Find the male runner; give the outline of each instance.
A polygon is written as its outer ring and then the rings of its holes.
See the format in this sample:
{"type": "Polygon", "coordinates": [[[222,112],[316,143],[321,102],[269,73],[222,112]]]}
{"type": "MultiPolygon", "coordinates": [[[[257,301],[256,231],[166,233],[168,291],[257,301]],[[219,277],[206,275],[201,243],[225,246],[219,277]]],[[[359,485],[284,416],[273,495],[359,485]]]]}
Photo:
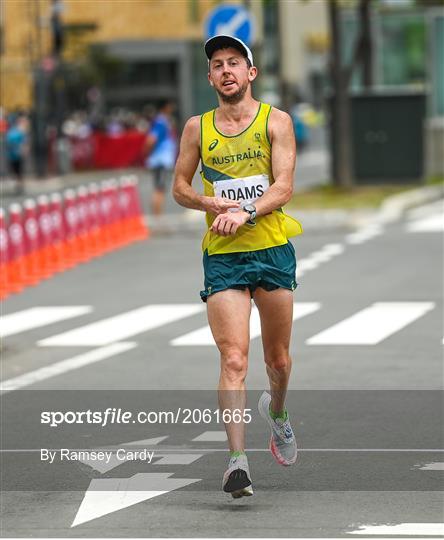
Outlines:
{"type": "MultiPolygon", "coordinates": [[[[175,174],[173,194],[179,205],[206,212],[208,230],[203,240],[205,285],[200,297],[207,305],[208,320],[221,357],[221,368],[219,384],[219,404],[221,410],[245,409],[245,388],[249,343],[249,324],[252,297],[260,314],[265,364],[270,382],[271,395],[265,392],[259,400],[259,411],[271,427],[270,449],[278,464],[291,465],[296,461],[297,447],[284,403],[291,367],[289,352],[296,264],[294,249],[287,237],[303,232],[300,224],[283,213],[281,207],[291,198],[295,163],[295,141],[291,119],[288,114],[252,98],[251,85],[257,75],[251,51],[243,42],[234,37],[219,35],[208,40],[204,46],[208,61],[208,81],[217,91],[219,107],[200,116],[191,117],[184,127],[175,174]],[[204,195],[199,194],[190,186],[200,159],[202,163],[201,175],[204,187],[204,195]]],[[[230,450],[230,460],[223,478],[223,490],[236,498],[253,494],[244,441],[244,423],[225,422],[230,450]]]]}

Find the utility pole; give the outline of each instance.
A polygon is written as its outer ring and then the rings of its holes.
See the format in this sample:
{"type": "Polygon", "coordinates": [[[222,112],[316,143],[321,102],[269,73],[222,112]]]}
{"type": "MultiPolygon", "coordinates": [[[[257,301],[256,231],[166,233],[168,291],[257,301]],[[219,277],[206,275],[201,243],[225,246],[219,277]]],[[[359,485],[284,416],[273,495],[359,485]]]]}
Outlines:
{"type": "Polygon", "coordinates": [[[336,0],[330,0],[328,8],[329,10],[329,20],[332,39],[330,66],[331,75],[334,91],[332,98],[333,113],[332,117],[332,134],[335,152],[335,161],[336,165],[333,177],[333,181],[335,185],[346,187],[351,187],[353,183],[351,167],[350,134],[350,110],[348,94],[348,86],[345,73],[341,63],[342,40],[339,17],[339,8],[336,0]]]}
{"type": "Polygon", "coordinates": [[[353,186],[351,123],[351,116],[349,92],[349,87],[354,70],[359,65],[363,66],[365,88],[370,88],[373,82],[372,77],[372,50],[370,22],[371,18],[371,6],[372,0],[359,0],[359,30],[351,61],[348,66],[343,66],[342,59],[342,40],[340,20],[340,8],[338,0],[330,0],[328,5],[330,30],[332,38],[330,61],[330,71],[333,88],[333,95],[331,100],[333,145],[335,153],[334,160],[333,181],[335,185],[347,188],[353,186]]]}
{"type": "Polygon", "coordinates": [[[35,40],[35,55],[33,59],[34,93],[34,110],[32,119],[34,156],[36,175],[41,178],[45,176],[47,171],[47,136],[46,132],[47,122],[47,113],[48,87],[45,73],[42,66],[43,54],[41,23],[40,0],[30,0],[30,4],[34,7],[33,19],[36,39],[35,40]]]}

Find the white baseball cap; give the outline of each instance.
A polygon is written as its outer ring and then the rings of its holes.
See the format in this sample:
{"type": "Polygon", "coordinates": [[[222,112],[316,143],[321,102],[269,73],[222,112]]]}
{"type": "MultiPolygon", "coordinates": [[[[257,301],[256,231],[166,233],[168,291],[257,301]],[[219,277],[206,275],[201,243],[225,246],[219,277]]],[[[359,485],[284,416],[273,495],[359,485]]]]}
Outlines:
{"type": "Polygon", "coordinates": [[[253,60],[252,52],[245,43],[241,40],[235,37],[228,35],[218,35],[208,39],[205,43],[204,47],[208,60],[210,60],[214,52],[219,49],[231,47],[236,49],[240,51],[250,62],[252,66],[254,65],[253,60]]]}

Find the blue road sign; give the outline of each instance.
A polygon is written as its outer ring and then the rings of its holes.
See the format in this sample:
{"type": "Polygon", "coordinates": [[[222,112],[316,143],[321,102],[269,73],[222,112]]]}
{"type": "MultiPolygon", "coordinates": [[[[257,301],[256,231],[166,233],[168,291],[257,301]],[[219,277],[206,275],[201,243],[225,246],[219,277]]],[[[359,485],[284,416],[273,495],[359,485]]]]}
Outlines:
{"type": "Polygon", "coordinates": [[[210,12],[206,20],[205,27],[205,31],[207,39],[216,35],[223,34],[230,35],[240,39],[250,47],[254,37],[254,22],[251,13],[241,5],[223,4],[218,6],[210,12]]]}

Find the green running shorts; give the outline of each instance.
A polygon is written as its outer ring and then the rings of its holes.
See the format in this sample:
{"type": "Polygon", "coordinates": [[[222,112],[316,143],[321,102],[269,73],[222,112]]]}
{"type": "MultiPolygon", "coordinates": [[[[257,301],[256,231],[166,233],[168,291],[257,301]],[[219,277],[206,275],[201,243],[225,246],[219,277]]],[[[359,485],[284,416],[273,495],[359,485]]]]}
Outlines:
{"type": "Polygon", "coordinates": [[[248,288],[252,296],[256,288],[260,287],[268,291],[280,288],[295,290],[297,286],[295,273],[296,269],[296,260],[294,246],[289,242],[283,245],[256,251],[209,255],[206,250],[203,255],[204,279],[204,290],[200,292],[201,298],[205,303],[209,295],[228,289],[237,289],[244,290],[248,288]]]}

